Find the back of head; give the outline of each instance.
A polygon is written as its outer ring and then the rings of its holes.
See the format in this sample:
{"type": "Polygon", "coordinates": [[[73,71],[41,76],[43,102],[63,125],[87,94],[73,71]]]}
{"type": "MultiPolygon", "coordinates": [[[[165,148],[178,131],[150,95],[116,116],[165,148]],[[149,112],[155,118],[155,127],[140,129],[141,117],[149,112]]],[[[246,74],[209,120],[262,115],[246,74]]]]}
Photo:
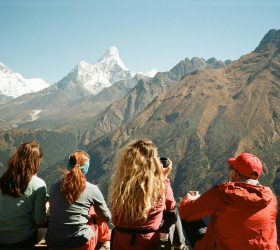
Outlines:
{"type": "Polygon", "coordinates": [[[85,174],[87,173],[89,166],[90,158],[88,154],[84,151],[80,150],[76,150],[69,155],[67,166],[67,170],[64,171],[64,175],[61,181],[60,189],[64,196],[67,203],[71,204],[77,200],[82,192],[84,191],[86,185],[86,181],[85,174]]]}
{"type": "Polygon", "coordinates": [[[2,193],[10,195],[16,197],[21,197],[25,191],[27,187],[29,182],[34,174],[36,174],[39,168],[41,159],[43,156],[43,154],[39,144],[34,141],[26,142],[19,146],[19,147],[9,160],[8,167],[6,171],[0,180],[0,185],[2,193]]]}
{"type": "Polygon", "coordinates": [[[232,158],[228,159],[228,164],[234,169],[243,177],[257,180],[261,175],[263,169],[262,164],[259,158],[256,156],[252,154],[248,153],[242,153],[242,154],[235,158],[232,158]]]}
{"type": "Polygon", "coordinates": [[[111,182],[109,194],[109,198],[111,205],[113,214],[117,218],[121,218],[127,222],[131,222],[137,220],[145,220],[147,217],[149,212],[153,205],[161,195],[164,188],[163,183],[163,175],[162,166],[159,160],[157,149],[155,145],[149,140],[134,140],[125,145],[117,155],[117,160],[111,182]]]}

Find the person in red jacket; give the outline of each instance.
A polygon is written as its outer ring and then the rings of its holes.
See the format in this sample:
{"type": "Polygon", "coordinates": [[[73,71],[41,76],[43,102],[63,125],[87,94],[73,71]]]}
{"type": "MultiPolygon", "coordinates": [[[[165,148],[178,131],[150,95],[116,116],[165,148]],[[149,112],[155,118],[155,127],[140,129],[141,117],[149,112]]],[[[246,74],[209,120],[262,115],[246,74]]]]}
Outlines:
{"type": "Polygon", "coordinates": [[[230,172],[230,181],[216,186],[212,188],[200,196],[188,193],[181,202],[179,212],[183,222],[187,237],[195,250],[205,249],[209,250],[214,249],[229,250],[268,249],[275,250],[279,249],[277,245],[276,215],[277,213],[277,201],[275,196],[270,188],[261,185],[258,180],[262,172],[262,163],[255,155],[248,153],[243,153],[236,158],[230,158],[228,161],[230,172]],[[207,228],[203,228],[205,224],[203,225],[202,219],[210,215],[210,219],[207,228]]]}

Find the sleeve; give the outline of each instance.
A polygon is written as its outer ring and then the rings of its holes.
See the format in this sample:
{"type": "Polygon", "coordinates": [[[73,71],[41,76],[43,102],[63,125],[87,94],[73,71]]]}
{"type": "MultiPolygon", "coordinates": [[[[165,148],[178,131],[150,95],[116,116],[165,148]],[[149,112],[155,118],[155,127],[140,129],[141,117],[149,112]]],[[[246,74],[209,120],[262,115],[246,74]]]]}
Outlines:
{"type": "Polygon", "coordinates": [[[167,177],[164,181],[165,187],[165,197],[166,201],[165,202],[165,210],[168,211],[169,211],[173,210],[176,206],[176,201],[175,201],[172,189],[170,185],[170,182],[168,178],[167,177]]]}
{"type": "Polygon", "coordinates": [[[201,219],[209,215],[213,215],[216,211],[224,207],[226,204],[221,193],[218,188],[214,187],[200,196],[198,199],[194,200],[190,200],[187,196],[181,201],[179,211],[180,217],[185,220],[189,221],[193,221],[201,219]]]}
{"type": "Polygon", "coordinates": [[[98,217],[99,218],[104,221],[106,222],[111,220],[111,213],[100,190],[96,185],[94,185],[94,189],[93,194],[94,195],[93,200],[93,205],[96,213],[98,217]]]}
{"type": "Polygon", "coordinates": [[[46,212],[46,208],[45,203],[46,205],[46,200],[47,188],[45,182],[41,182],[43,183],[35,190],[35,196],[34,213],[34,217],[36,225],[41,225],[45,222],[47,217],[46,212]]]}

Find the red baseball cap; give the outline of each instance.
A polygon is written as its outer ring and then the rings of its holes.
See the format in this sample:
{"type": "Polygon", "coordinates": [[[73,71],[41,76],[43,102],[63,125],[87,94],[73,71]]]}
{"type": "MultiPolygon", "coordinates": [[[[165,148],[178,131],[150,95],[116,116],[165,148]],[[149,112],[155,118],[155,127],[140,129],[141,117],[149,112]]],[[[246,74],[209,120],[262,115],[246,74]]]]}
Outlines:
{"type": "Polygon", "coordinates": [[[259,158],[256,156],[252,154],[248,153],[242,153],[242,154],[235,158],[232,158],[228,159],[228,164],[234,168],[236,170],[243,176],[245,177],[249,177],[254,179],[258,179],[260,176],[262,172],[262,164],[259,158]]]}

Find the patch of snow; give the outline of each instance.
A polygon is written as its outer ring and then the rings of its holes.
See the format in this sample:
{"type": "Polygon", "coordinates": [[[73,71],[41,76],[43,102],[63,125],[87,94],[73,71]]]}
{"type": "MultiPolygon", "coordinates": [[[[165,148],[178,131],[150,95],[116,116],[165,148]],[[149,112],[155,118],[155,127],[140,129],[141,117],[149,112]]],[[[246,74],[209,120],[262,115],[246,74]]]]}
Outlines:
{"type": "Polygon", "coordinates": [[[138,72],[134,74],[138,74],[146,76],[152,78],[159,72],[157,69],[152,69],[152,70],[145,72],[138,72]]]}
{"type": "Polygon", "coordinates": [[[39,114],[43,111],[41,110],[32,110],[30,113],[31,118],[30,121],[34,121],[38,119],[39,118],[39,114]]]}

